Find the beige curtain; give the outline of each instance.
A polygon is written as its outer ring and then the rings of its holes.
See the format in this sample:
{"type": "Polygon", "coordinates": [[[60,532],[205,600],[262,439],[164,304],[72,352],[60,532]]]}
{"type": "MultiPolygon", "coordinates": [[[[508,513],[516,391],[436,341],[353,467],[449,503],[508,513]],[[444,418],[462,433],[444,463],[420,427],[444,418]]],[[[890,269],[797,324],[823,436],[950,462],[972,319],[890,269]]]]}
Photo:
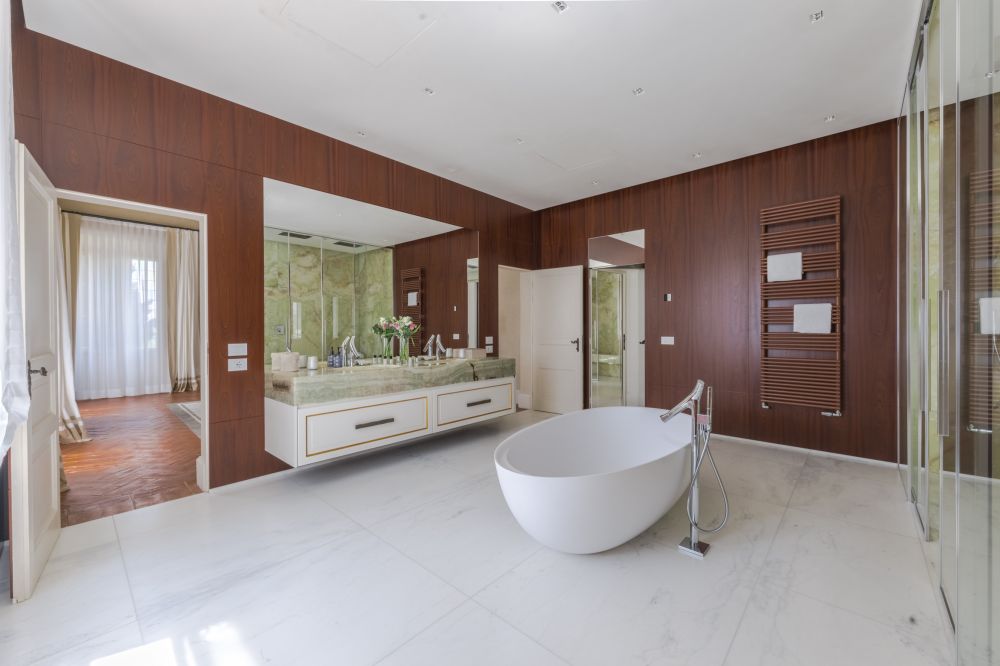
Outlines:
{"type": "Polygon", "coordinates": [[[61,256],[56,263],[59,288],[60,364],[60,377],[62,397],[62,403],[60,423],[60,440],[65,443],[91,441],[89,437],[78,407],[75,390],[74,355],[74,336],[75,328],[80,226],[80,216],[72,213],[63,213],[62,235],[57,240],[57,251],[61,256]]]}
{"type": "Polygon", "coordinates": [[[168,232],[167,257],[167,292],[169,369],[174,392],[198,391],[200,383],[200,336],[199,235],[197,231],[173,228],[168,232]]]}

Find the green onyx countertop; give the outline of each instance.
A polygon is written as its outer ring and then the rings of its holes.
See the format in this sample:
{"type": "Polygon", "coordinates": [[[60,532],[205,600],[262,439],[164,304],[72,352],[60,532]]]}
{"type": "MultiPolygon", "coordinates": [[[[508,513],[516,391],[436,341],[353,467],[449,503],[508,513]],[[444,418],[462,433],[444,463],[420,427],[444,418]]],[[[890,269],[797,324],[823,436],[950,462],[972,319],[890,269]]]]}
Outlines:
{"type": "Polygon", "coordinates": [[[280,372],[271,373],[270,366],[265,366],[265,396],[292,406],[304,406],[397,393],[475,381],[496,379],[515,376],[515,360],[507,358],[486,358],[482,359],[446,359],[412,367],[371,365],[342,368],[323,367],[317,370],[301,370],[292,373],[280,372]]]}

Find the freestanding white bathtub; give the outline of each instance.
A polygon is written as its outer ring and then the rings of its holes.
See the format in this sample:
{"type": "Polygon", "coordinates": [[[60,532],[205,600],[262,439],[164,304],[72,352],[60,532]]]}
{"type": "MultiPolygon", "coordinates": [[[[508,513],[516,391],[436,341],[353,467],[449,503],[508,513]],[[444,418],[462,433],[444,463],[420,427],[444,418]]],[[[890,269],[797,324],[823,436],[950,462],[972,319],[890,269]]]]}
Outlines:
{"type": "Polygon", "coordinates": [[[610,407],[584,410],[552,418],[519,431],[502,442],[495,451],[495,462],[502,491],[515,520],[537,541],[559,551],[582,554],[599,552],[621,545],[643,532],[665,514],[686,491],[690,478],[691,417],[683,413],[664,425],[658,417],[665,410],[639,407],[610,407]]]}

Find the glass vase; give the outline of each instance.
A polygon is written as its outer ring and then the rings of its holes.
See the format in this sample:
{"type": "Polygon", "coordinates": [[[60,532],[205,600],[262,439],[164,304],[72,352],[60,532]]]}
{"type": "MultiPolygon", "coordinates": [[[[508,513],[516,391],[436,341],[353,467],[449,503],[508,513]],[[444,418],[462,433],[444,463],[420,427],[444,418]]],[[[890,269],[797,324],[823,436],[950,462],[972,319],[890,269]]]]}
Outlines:
{"type": "Polygon", "coordinates": [[[392,356],[392,337],[382,337],[382,358],[387,362],[392,356]]]}
{"type": "Polygon", "coordinates": [[[407,364],[410,356],[409,345],[409,340],[400,336],[399,340],[400,346],[400,350],[399,355],[401,364],[403,365],[407,364]]]}

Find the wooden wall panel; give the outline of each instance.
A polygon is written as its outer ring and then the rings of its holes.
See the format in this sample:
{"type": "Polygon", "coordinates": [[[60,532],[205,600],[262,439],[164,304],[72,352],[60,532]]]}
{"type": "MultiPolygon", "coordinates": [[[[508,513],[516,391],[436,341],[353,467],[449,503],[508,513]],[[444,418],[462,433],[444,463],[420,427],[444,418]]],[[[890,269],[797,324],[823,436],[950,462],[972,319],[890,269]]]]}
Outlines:
{"type": "Polygon", "coordinates": [[[716,430],[722,433],[884,460],[895,460],[895,360],[896,258],[895,235],[896,124],[893,120],[682,175],[540,211],[539,267],[585,265],[587,238],[623,230],[645,227],[647,248],[646,339],[647,404],[667,408],[684,395],[699,377],[716,388],[716,430]],[[762,410],[759,399],[759,209],[837,194],[844,196],[844,416],[839,418],[822,417],[817,410],[784,406],[762,410]],[[675,336],[675,346],[659,346],[661,335],[675,336]],[[662,301],[665,293],[673,295],[670,303],[662,301]]]}
{"type": "MultiPolygon", "coordinates": [[[[263,176],[433,218],[483,232],[487,244],[478,250],[485,277],[481,281],[481,328],[486,336],[496,331],[496,263],[534,268],[537,233],[534,212],[284,121],[25,29],[20,3],[15,1],[12,10],[16,134],[30,149],[57,187],[204,213],[208,216],[206,234],[210,254],[207,278],[211,312],[209,324],[210,484],[216,486],[272,472],[285,466],[263,449],[263,176]],[[251,370],[244,373],[227,373],[225,344],[247,341],[251,370]]],[[[463,296],[459,313],[453,312],[440,326],[457,327],[467,302],[463,296]]],[[[457,292],[443,297],[457,299],[457,292]]]]}

